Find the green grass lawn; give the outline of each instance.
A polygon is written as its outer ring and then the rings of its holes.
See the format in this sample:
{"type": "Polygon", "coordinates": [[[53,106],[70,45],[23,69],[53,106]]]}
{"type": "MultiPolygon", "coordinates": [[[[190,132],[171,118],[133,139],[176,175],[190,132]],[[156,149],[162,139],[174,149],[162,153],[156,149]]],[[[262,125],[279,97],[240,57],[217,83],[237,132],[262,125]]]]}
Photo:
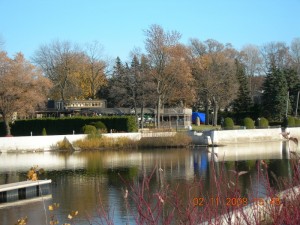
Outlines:
{"type": "Polygon", "coordinates": [[[212,130],[221,129],[221,126],[219,125],[215,126],[211,125],[206,125],[202,124],[199,126],[193,124],[192,127],[193,130],[196,131],[212,130]]]}

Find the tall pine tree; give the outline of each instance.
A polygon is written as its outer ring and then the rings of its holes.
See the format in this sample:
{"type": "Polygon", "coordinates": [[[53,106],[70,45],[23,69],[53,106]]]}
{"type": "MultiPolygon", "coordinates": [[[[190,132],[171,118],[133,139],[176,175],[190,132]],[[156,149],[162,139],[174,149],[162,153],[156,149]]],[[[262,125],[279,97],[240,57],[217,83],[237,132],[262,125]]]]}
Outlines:
{"type": "Polygon", "coordinates": [[[271,66],[271,67],[268,72],[264,83],[263,86],[264,93],[263,94],[262,99],[264,114],[268,119],[276,121],[280,121],[284,118],[286,111],[287,99],[288,87],[287,83],[286,78],[282,70],[275,67],[276,66],[271,66]]]}
{"type": "Polygon", "coordinates": [[[291,112],[295,113],[297,106],[296,108],[297,103],[297,99],[298,91],[300,91],[300,80],[296,70],[291,68],[286,68],[282,70],[285,76],[287,83],[289,94],[289,96],[291,112]]]}
{"type": "Polygon", "coordinates": [[[245,68],[243,64],[241,64],[237,59],[236,61],[236,70],[237,79],[239,83],[239,87],[238,91],[237,96],[233,103],[233,109],[237,116],[240,117],[245,117],[250,115],[253,104],[252,99],[251,99],[249,86],[246,74],[245,73],[245,68]]]}

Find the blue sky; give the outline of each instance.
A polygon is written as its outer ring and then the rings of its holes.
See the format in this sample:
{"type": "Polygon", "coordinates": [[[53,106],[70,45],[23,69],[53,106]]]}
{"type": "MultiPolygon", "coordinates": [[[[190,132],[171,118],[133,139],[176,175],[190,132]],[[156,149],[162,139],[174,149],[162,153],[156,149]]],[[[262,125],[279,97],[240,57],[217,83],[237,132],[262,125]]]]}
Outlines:
{"type": "Polygon", "coordinates": [[[0,36],[5,42],[4,49],[11,56],[20,51],[29,59],[41,44],[49,44],[55,40],[68,41],[82,45],[96,40],[104,46],[104,54],[114,59],[118,56],[124,61],[128,60],[129,53],[136,47],[144,49],[145,31],[150,25],[155,24],[161,25],[166,30],[176,30],[182,34],[181,43],[188,44],[190,38],[197,38],[202,41],[211,38],[223,43],[230,43],[238,49],[247,44],[262,45],[274,41],[282,41],[288,44],[295,38],[300,36],[300,0],[294,0],[184,0],[84,0],[0,0],[0,36]]]}

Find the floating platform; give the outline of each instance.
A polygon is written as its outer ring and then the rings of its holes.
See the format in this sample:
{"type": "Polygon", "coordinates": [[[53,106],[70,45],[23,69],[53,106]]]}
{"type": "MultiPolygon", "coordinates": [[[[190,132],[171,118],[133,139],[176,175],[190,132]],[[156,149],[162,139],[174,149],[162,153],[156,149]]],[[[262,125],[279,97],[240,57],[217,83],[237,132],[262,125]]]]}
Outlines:
{"type": "Polygon", "coordinates": [[[3,203],[15,202],[18,201],[28,199],[49,195],[50,191],[50,186],[49,184],[53,181],[49,180],[39,180],[35,181],[26,181],[0,185],[0,205],[3,203]]]}

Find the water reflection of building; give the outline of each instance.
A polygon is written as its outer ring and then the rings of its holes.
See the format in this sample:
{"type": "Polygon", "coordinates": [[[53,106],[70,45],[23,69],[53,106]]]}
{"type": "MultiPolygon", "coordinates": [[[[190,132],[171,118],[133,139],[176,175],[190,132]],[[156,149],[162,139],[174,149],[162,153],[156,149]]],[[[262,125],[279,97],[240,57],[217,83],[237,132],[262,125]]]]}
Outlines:
{"type": "Polygon", "coordinates": [[[202,151],[196,152],[193,153],[193,158],[194,168],[195,174],[196,174],[201,177],[202,176],[206,177],[206,173],[208,168],[209,163],[208,152],[203,150],[202,151]]]}

